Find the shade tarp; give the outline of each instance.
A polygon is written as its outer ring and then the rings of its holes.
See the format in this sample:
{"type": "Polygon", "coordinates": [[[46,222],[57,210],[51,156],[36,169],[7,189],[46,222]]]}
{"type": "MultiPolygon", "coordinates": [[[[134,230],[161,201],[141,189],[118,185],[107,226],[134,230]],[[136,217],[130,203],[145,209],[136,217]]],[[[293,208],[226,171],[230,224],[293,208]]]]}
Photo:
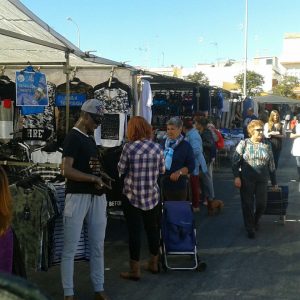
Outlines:
{"type": "Polygon", "coordinates": [[[253,99],[259,103],[263,103],[278,104],[299,104],[300,106],[300,100],[295,99],[282,96],[278,95],[268,95],[264,96],[257,96],[253,99]]]}
{"type": "Polygon", "coordinates": [[[65,62],[65,50],[72,52],[71,59],[71,63],[83,64],[90,61],[98,64],[124,66],[122,63],[117,62],[86,53],[82,51],[40,19],[29,10],[18,0],[0,0],[0,64],[9,63],[38,62],[65,62]]]}

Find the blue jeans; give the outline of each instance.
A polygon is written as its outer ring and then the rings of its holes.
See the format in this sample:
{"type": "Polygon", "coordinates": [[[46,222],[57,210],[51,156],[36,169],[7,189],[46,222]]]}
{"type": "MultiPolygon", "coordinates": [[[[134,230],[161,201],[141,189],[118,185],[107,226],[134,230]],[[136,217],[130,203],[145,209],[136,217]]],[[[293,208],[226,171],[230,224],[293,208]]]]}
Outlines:
{"type": "Polygon", "coordinates": [[[104,279],[104,243],[107,220],[106,211],[107,204],[105,195],[100,196],[87,194],[67,194],[66,196],[64,214],[64,244],[61,262],[61,277],[65,296],[69,296],[74,295],[73,277],[74,271],[74,258],[84,220],[86,219],[88,227],[88,233],[90,252],[90,275],[95,292],[103,291],[104,279]]]}

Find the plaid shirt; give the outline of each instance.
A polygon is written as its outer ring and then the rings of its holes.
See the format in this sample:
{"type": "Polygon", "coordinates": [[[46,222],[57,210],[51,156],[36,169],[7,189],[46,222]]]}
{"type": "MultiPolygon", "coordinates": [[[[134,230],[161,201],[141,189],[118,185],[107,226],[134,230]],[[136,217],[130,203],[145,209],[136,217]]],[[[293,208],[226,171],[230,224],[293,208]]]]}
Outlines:
{"type": "Polygon", "coordinates": [[[159,144],[157,144],[149,140],[145,140],[141,141],[139,140],[134,142],[125,144],[118,165],[119,175],[125,174],[123,193],[126,195],[132,205],[143,210],[149,210],[155,207],[159,201],[159,189],[157,181],[159,174],[165,173],[165,166],[163,152],[159,144]]]}

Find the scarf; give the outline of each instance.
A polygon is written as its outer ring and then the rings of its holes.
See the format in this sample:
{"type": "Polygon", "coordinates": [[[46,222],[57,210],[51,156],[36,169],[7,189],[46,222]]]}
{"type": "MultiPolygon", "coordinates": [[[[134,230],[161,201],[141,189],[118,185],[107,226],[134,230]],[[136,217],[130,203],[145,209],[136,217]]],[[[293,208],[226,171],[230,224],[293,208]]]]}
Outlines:
{"type": "Polygon", "coordinates": [[[182,135],[180,135],[175,139],[171,139],[167,138],[165,144],[164,156],[165,160],[165,164],[166,170],[170,170],[171,168],[174,151],[174,150],[180,143],[184,138],[182,135]]]}

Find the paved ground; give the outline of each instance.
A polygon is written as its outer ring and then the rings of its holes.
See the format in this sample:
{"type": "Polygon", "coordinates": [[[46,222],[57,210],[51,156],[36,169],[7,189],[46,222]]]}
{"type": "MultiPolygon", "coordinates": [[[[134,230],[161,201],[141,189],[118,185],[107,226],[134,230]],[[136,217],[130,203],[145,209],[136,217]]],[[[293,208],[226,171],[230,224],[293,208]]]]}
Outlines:
{"type": "MultiPolygon", "coordinates": [[[[280,184],[288,185],[290,190],[289,204],[286,225],[278,224],[278,216],[263,216],[260,230],[255,240],[251,240],[247,238],[243,227],[239,196],[238,192],[233,186],[233,180],[228,160],[223,161],[222,166],[215,174],[215,182],[216,196],[226,203],[223,211],[219,216],[208,217],[205,207],[195,215],[197,226],[197,234],[199,255],[208,265],[206,272],[186,271],[170,271],[156,275],[143,273],[143,278],[138,282],[125,281],[119,278],[119,272],[127,268],[128,251],[126,242],[127,236],[125,224],[119,220],[109,220],[105,250],[106,254],[106,290],[113,300],[153,300],[160,299],[164,300],[191,299],[256,299],[270,300],[279,299],[300,299],[299,293],[300,279],[300,208],[298,183],[290,180],[296,179],[296,168],[294,159],[290,155],[291,142],[287,140],[279,163],[278,180],[280,184]]],[[[55,299],[63,299],[60,280],[59,267],[53,267],[47,272],[30,273],[28,278],[55,299]]],[[[94,299],[89,278],[88,263],[75,263],[75,283],[78,299],[83,300],[94,299]]],[[[147,258],[147,249],[143,248],[143,257],[147,258]]]]}

